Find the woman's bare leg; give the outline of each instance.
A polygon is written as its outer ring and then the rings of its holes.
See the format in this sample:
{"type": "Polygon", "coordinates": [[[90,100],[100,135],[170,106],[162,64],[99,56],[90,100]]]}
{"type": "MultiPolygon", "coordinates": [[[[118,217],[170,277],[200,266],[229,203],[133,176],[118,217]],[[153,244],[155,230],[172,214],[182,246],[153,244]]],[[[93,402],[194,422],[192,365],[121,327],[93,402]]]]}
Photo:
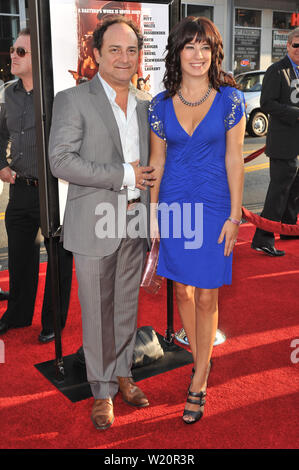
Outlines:
{"type": "MultiPolygon", "coordinates": [[[[191,384],[190,391],[198,393],[206,388],[206,383],[207,375],[218,323],[218,289],[205,289],[195,288],[195,337],[196,345],[195,368],[195,373],[191,384]]],[[[199,406],[187,402],[185,410],[197,411],[199,410],[199,406]]],[[[194,420],[191,416],[185,415],[183,420],[194,420]]]]}
{"type": "Polygon", "coordinates": [[[175,282],[174,284],[177,304],[183,328],[184,328],[190,347],[193,356],[194,364],[196,360],[196,334],[195,311],[195,287],[175,282]]]}

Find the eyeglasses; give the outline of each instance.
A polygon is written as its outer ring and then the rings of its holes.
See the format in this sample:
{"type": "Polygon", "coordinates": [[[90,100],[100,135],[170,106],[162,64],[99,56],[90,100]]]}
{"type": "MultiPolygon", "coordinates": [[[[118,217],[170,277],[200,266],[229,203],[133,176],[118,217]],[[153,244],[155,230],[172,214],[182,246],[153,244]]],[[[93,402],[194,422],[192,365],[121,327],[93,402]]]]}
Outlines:
{"type": "Polygon", "coordinates": [[[26,50],[22,47],[16,47],[18,48],[12,47],[11,46],[9,51],[11,56],[15,51],[19,57],[24,57],[26,53],[30,53],[32,51],[26,50]]]}
{"type": "Polygon", "coordinates": [[[295,48],[299,48],[299,43],[296,43],[292,44],[292,47],[295,48]]]}

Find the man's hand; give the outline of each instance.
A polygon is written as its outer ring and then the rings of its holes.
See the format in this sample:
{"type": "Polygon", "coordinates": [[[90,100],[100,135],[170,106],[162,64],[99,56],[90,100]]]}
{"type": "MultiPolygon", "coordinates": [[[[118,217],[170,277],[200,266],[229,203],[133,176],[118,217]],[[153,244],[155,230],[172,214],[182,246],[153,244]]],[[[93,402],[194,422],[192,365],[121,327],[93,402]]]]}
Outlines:
{"type": "Polygon", "coordinates": [[[153,187],[153,181],[157,178],[155,178],[150,174],[153,172],[154,168],[150,166],[146,166],[146,167],[139,166],[139,160],[130,163],[132,166],[134,170],[135,176],[135,187],[141,190],[146,190],[147,186],[153,187]]]}
{"type": "Polygon", "coordinates": [[[0,179],[4,182],[14,184],[15,182],[15,172],[12,171],[8,165],[7,167],[5,167],[1,170],[0,171],[0,179]]]}

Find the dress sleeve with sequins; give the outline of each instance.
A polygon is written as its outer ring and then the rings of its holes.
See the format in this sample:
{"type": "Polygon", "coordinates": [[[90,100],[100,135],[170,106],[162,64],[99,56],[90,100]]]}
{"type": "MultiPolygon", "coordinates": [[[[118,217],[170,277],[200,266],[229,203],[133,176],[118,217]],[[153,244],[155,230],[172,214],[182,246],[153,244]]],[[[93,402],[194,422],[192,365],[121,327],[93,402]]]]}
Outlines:
{"type": "Polygon", "coordinates": [[[241,91],[231,87],[224,87],[225,111],[224,121],[226,132],[232,128],[239,123],[245,112],[245,100],[244,95],[241,91]]]}
{"type": "Polygon", "coordinates": [[[165,103],[165,91],[155,96],[152,100],[149,106],[148,118],[151,129],[160,139],[166,140],[165,132],[164,127],[165,103]]]}

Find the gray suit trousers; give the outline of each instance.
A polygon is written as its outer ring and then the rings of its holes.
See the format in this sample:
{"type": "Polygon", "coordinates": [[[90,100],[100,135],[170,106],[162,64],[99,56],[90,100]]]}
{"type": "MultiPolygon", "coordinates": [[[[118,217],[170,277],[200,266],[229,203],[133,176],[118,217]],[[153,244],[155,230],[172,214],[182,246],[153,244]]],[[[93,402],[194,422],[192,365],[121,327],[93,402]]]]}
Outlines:
{"type": "Polygon", "coordinates": [[[77,277],[79,289],[78,293],[82,312],[83,346],[85,356],[88,381],[95,399],[114,398],[119,389],[117,377],[128,377],[132,376],[131,372],[132,360],[136,336],[139,289],[145,259],[147,243],[145,238],[123,238],[117,250],[110,255],[102,257],[91,257],[74,253],[77,277]]]}

